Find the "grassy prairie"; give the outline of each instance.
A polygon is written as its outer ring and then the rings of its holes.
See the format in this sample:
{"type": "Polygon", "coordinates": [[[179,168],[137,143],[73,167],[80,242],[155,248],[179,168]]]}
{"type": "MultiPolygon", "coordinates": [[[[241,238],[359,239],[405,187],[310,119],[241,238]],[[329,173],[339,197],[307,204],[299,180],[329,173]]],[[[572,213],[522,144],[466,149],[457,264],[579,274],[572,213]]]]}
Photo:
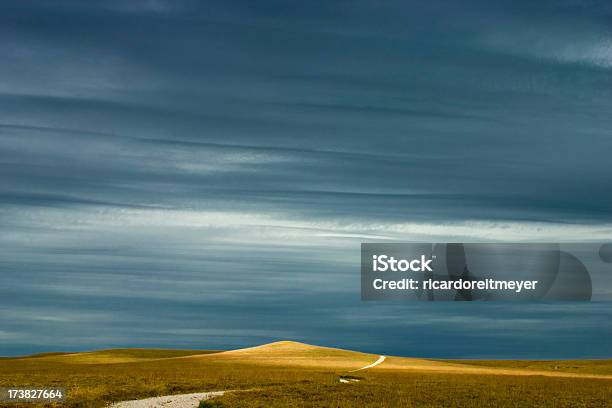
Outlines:
{"type": "MultiPolygon", "coordinates": [[[[0,359],[0,386],[66,386],[68,393],[67,407],[102,407],[111,402],[162,395],[221,390],[237,390],[206,402],[201,406],[246,407],[439,407],[485,407],[498,406],[521,407],[609,407],[612,400],[612,376],[606,376],[612,367],[612,361],[522,362],[439,361],[393,357],[376,367],[363,371],[347,372],[374,362],[379,356],[362,353],[312,346],[291,342],[281,342],[254,348],[224,352],[162,350],[105,350],[97,352],[47,355],[24,358],[0,359]],[[361,381],[348,384],[341,384],[338,377],[349,374],[361,381]]],[[[5,405],[16,408],[20,405],[5,405]]]]}
{"type": "Polygon", "coordinates": [[[568,407],[609,407],[612,400],[612,391],[610,381],[560,378],[509,376],[497,377],[489,375],[458,375],[454,374],[374,372],[362,375],[361,383],[339,384],[332,379],[321,382],[310,381],[293,385],[278,386],[259,390],[229,394],[206,402],[225,407],[465,407],[568,407]]]}
{"type": "Polygon", "coordinates": [[[22,361],[28,359],[34,359],[39,362],[55,362],[59,364],[76,363],[76,364],[91,363],[111,364],[116,363],[137,362],[150,361],[178,357],[217,353],[219,351],[207,350],[189,350],[167,349],[112,349],[89,352],[69,353],[65,352],[57,353],[43,353],[30,356],[11,358],[0,358],[0,363],[12,360],[22,361]]]}
{"type": "Polygon", "coordinates": [[[564,360],[560,361],[548,360],[447,360],[448,362],[470,366],[505,368],[532,370],[544,370],[556,372],[580,373],[587,374],[612,375],[612,360],[564,360]]]}

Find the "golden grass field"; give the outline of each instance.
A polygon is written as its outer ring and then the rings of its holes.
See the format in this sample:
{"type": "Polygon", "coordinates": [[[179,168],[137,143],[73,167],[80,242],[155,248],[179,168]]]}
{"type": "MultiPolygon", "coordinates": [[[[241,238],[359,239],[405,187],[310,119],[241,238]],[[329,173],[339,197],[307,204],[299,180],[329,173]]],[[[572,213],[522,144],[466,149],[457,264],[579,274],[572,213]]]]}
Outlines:
{"type": "MultiPolygon", "coordinates": [[[[202,403],[202,407],[494,407],[612,407],[612,361],[443,361],[413,358],[389,357],[381,365],[363,371],[349,372],[378,360],[376,355],[283,341],[252,348],[221,352],[189,350],[160,350],[130,349],[110,350],[82,353],[59,353],[17,358],[0,358],[0,386],[34,386],[67,387],[67,403],[54,405],[73,407],[102,407],[112,402],[163,395],[222,390],[233,390],[225,395],[202,403]],[[339,383],[340,376],[350,376],[361,381],[347,384],[339,383]]],[[[21,405],[4,404],[15,408],[21,405]]]]}

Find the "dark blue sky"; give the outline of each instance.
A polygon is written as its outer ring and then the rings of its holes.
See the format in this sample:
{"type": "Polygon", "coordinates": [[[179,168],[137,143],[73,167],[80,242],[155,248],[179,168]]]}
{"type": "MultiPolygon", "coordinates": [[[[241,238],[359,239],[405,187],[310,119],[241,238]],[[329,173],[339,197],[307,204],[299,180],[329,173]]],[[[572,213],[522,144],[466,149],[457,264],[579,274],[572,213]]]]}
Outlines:
{"type": "Polygon", "coordinates": [[[610,241],[612,237],[612,8],[607,1],[516,2],[364,1],[329,2],[54,1],[1,1],[0,7],[0,355],[62,349],[75,350],[122,346],[232,348],[284,338],[390,354],[445,357],[612,357],[612,303],[474,304],[361,303],[359,299],[359,243],[367,241],[610,241]]]}

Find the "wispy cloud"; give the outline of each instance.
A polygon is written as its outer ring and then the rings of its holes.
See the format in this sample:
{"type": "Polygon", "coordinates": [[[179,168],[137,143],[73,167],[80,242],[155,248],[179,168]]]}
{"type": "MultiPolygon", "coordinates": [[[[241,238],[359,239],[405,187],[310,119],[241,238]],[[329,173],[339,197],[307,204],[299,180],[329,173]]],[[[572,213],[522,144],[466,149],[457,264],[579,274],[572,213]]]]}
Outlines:
{"type": "Polygon", "coordinates": [[[563,64],[577,64],[605,68],[612,68],[612,31],[605,27],[580,27],[583,29],[578,31],[571,21],[552,25],[542,25],[538,22],[533,20],[519,21],[509,27],[503,25],[483,34],[482,41],[486,48],[516,55],[563,64]]]}

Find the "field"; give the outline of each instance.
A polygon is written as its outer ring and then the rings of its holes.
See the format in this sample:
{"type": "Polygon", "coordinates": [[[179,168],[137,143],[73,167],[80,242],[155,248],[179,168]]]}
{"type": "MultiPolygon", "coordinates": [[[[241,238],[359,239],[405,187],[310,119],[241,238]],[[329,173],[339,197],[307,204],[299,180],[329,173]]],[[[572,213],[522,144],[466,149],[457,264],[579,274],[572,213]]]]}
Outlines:
{"type": "MultiPolygon", "coordinates": [[[[185,350],[107,350],[87,353],[55,354],[0,359],[0,386],[66,386],[69,399],[64,407],[102,407],[112,402],[153,396],[207,391],[232,390],[224,395],[202,403],[202,407],[488,407],[496,406],[527,407],[612,407],[612,361],[440,361],[421,359],[390,357],[378,366],[363,371],[349,372],[378,360],[376,355],[313,346],[292,342],[279,342],[258,347],[224,352],[185,350]],[[354,378],[359,382],[341,383],[340,377],[354,378]]],[[[21,405],[4,404],[15,408],[21,405]]]]}

